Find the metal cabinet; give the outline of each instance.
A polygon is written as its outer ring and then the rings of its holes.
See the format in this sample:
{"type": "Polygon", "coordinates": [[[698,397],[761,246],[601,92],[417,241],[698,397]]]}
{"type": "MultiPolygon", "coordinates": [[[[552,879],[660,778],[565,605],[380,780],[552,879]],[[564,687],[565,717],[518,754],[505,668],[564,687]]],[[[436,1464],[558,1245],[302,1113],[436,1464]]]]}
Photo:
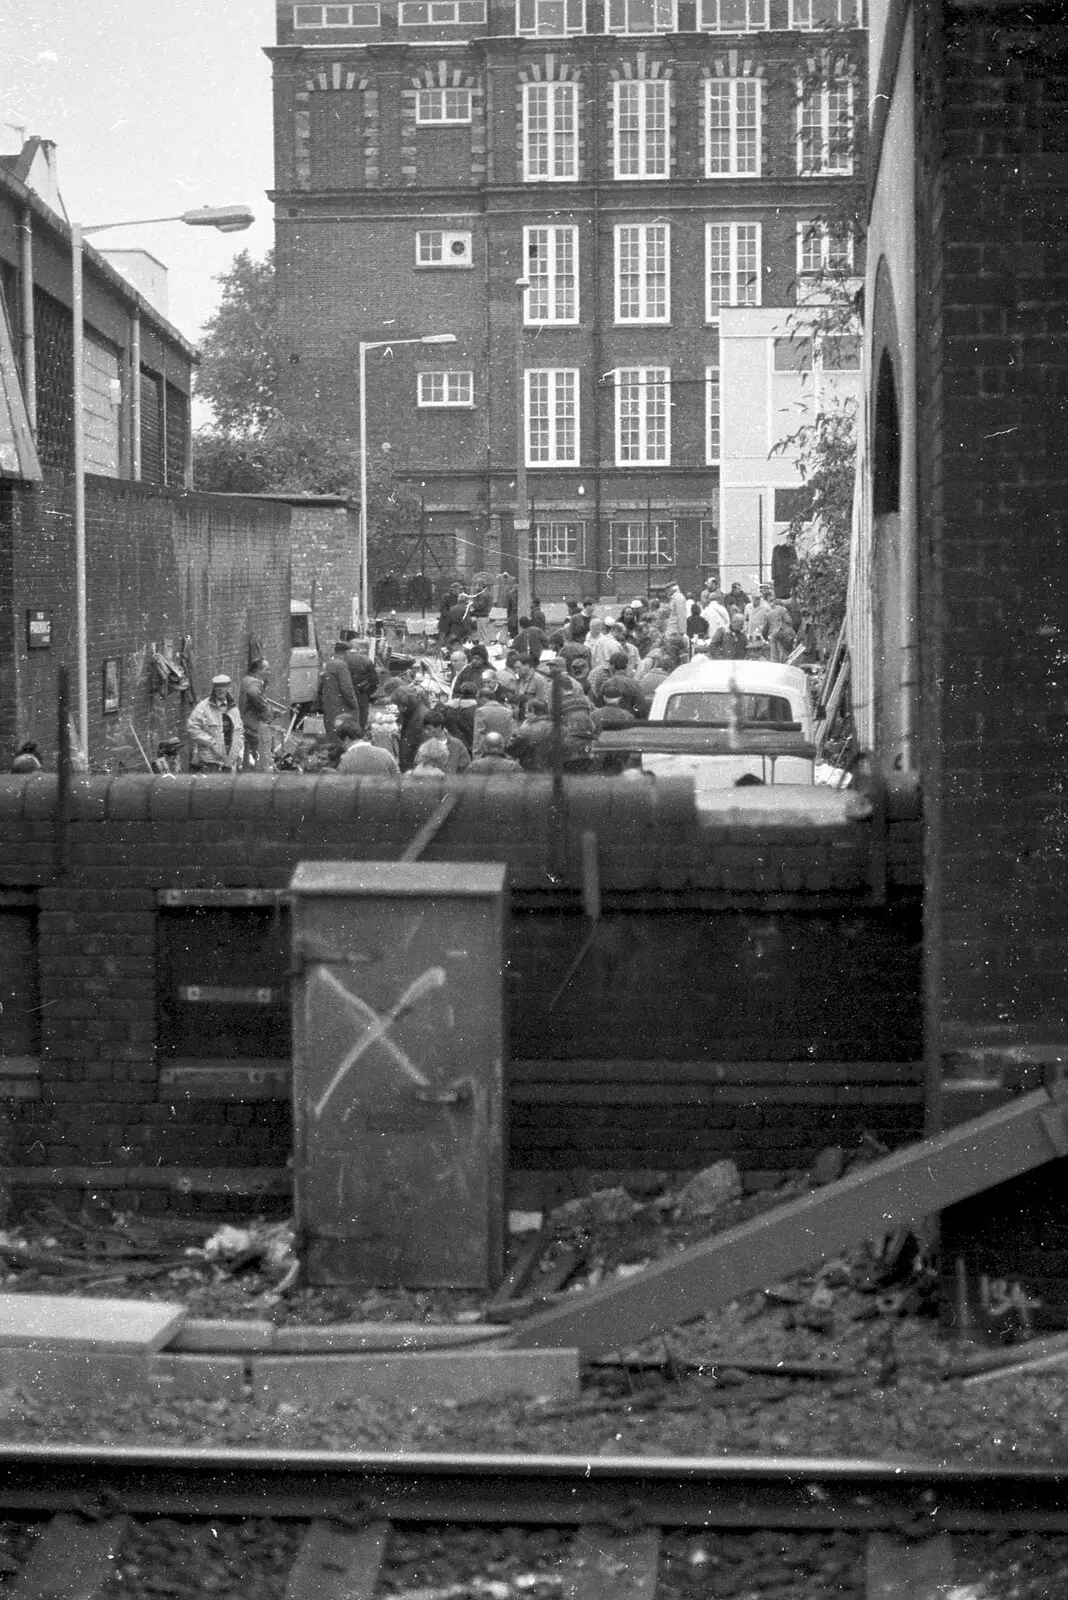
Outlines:
{"type": "Polygon", "coordinates": [[[301,863],[291,883],[294,969],[294,1097],[296,1218],[310,1284],[493,1287],[499,1279],[503,1262],[505,1133],[503,1084],[506,869],[501,865],[345,862],[301,863]]]}

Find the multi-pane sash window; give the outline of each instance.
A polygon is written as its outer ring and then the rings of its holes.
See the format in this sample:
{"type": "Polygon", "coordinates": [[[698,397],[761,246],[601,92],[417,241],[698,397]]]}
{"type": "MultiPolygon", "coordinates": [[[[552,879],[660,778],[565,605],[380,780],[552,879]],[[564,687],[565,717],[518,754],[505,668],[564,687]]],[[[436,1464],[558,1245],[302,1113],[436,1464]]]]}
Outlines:
{"type": "Polygon", "coordinates": [[[616,179],[639,178],[666,178],[669,174],[669,133],[670,81],[663,79],[617,81],[615,85],[615,173],[616,179]]]}
{"type": "Polygon", "coordinates": [[[710,569],[709,576],[718,583],[720,558],[720,538],[718,522],[710,518],[701,520],[700,527],[699,565],[703,568],[710,569]]]}
{"type": "Polygon", "coordinates": [[[720,428],[720,373],[718,367],[707,367],[705,371],[706,385],[706,464],[715,464],[719,462],[721,449],[720,428]]]}
{"type": "Polygon", "coordinates": [[[620,568],[670,567],[675,564],[676,526],[674,521],[627,521],[612,523],[613,564],[620,568]]]}
{"type": "Polygon", "coordinates": [[[486,0],[399,0],[399,22],[401,26],[449,25],[460,24],[486,24],[486,0]]]}
{"type": "Polygon", "coordinates": [[[661,367],[636,367],[617,370],[616,376],[616,465],[668,464],[670,460],[670,369],[661,367]]]}
{"type": "Polygon", "coordinates": [[[472,121],[472,93],[471,89],[442,87],[418,90],[416,100],[416,122],[421,125],[445,125],[468,124],[472,121]]]}
{"type": "Polygon", "coordinates": [[[813,30],[838,27],[863,27],[863,0],[790,0],[790,24],[792,28],[813,30]]]}
{"type": "Polygon", "coordinates": [[[768,0],[698,0],[698,28],[705,31],[733,33],[766,30],[768,26],[768,0]]]}
{"type": "Polygon", "coordinates": [[[761,302],[761,229],[759,223],[713,223],[706,226],[706,318],[711,321],[718,320],[720,306],[758,306],[761,302]]]}
{"type": "Polygon", "coordinates": [[[578,86],[574,82],[555,82],[530,83],[523,85],[523,128],[524,180],[529,181],[562,181],[578,179],[578,86]]]}
{"type": "Polygon", "coordinates": [[[758,77],[730,79],[710,79],[706,83],[706,177],[759,176],[761,171],[761,105],[762,83],[758,77]]]}
{"type": "Polygon", "coordinates": [[[346,4],[299,4],[294,6],[294,27],[300,29],[378,27],[380,18],[380,7],[376,0],[374,4],[366,0],[360,0],[360,3],[346,4]]]}
{"type": "Polygon", "coordinates": [[[526,460],[529,467],[578,464],[579,454],[579,398],[577,369],[528,369],[525,374],[526,392],[526,460]]]}
{"type": "Polygon", "coordinates": [[[585,0],[516,0],[516,32],[522,35],[545,37],[557,37],[573,34],[582,34],[585,30],[585,0]]]}
{"type": "Polygon", "coordinates": [[[584,561],[585,522],[548,521],[534,523],[534,564],[536,568],[577,569],[583,567],[584,561]]]}
{"type": "Polygon", "coordinates": [[[418,406],[423,407],[470,407],[473,403],[473,371],[436,370],[418,373],[418,406]]]}
{"type": "Polygon", "coordinates": [[[676,29],[675,12],[675,0],[606,0],[606,32],[618,34],[646,34],[672,32],[676,29]]]}
{"type": "Polygon", "coordinates": [[[620,225],[615,228],[616,261],[616,322],[667,323],[670,316],[670,226],[665,223],[620,225]]]}
{"type": "Polygon", "coordinates": [[[525,291],[524,322],[529,325],[561,323],[574,325],[579,319],[578,280],[578,227],[552,225],[524,227],[524,257],[529,288],[525,291]]]}
{"type": "Polygon", "coordinates": [[[798,82],[797,172],[802,176],[825,175],[849,175],[854,171],[853,82],[847,78],[837,78],[828,83],[810,84],[798,82]]]}
{"type": "Polygon", "coordinates": [[[825,222],[814,221],[797,224],[798,250],[798,271],[803,274],[850,272],[853,266],[853,237],[851,227],[847,224],[837,225],[825,222]]]}

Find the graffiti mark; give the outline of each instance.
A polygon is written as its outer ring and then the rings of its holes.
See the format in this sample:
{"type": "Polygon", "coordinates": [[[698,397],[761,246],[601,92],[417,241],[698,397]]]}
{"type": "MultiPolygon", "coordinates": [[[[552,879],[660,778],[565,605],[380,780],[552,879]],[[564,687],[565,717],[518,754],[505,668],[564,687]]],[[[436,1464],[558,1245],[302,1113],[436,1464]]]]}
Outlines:
{"type": "Polygon", "coordinates": [[[389,1036],[389,1031],[395,1023],[421,1000],[446,984],[446,973],[442,967],[431,967],[413,981],[384,1015],[378,1013],[360,997],[351,993],[330,968],[319,968],[320,979],[335,991],[365,1024],[365,1031],[343,1058],[321,1097],[312,1109],[315,1118],[319,1119],[332,1096],[351,1070],[373,1044],[379,1043],[398,1068],[422,1088],[430,1088],[430,1081],[389,1036]]]}

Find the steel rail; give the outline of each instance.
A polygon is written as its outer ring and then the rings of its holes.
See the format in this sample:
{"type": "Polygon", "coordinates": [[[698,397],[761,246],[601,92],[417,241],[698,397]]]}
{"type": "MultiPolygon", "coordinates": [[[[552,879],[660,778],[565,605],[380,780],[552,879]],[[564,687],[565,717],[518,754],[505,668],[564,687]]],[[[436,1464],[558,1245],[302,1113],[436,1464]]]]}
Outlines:
{"type": "Polygon", "coordinates": [[[11,1443],[0,1444],[0,1512],[216,1516],[333,1517],[352,1521],[511,1523],[552,1526],[603,1523],[618,1526],[896,1529],[913,1537],[970,1529],[1068,1532],[1068,1468],[957,1465],[790,1457],[661,1457],[288,1451],[11,1443]]]}

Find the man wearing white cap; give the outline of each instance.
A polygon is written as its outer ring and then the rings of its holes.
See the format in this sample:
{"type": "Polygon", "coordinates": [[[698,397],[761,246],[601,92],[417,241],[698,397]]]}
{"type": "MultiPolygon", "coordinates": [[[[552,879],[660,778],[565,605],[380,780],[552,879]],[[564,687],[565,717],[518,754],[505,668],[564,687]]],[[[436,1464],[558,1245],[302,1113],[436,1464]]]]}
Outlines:
{"type": "Polygon", "coordinates": [[[240,771],[242,765],[244,745],[242,722],[232,690],[232,681],[227,674],[218,674],[212,680],[211,693],[195,705],[188,718],[187,728],[190,750],[190,771],[203,773],[240,771]]]}

